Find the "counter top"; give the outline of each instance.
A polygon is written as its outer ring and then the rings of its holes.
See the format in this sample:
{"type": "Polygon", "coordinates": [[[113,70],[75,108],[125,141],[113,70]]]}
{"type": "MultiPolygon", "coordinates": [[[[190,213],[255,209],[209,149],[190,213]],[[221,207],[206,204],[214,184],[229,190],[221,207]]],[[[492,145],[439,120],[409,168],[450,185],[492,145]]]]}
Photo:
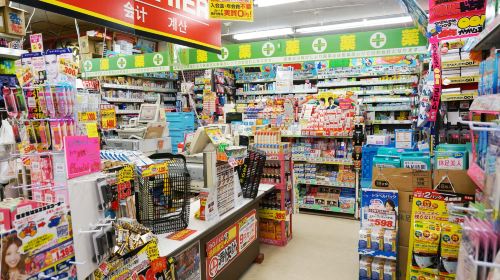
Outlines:
{"type": "MultiPolygon", "coordinates": [[[[220,224],[234,217],[240,210],[254,201],[255,200],[243,198],[242,203],[218,218],[218,219],[211,221],[204,221],[197,219],[194,217],[200,206],[200,201],[198,200],[191,203],[189,224],[187,228],[196,231],[196,232],[181,241],[173,240],[166,237],[172,233],[158,234],[158,244],[160,256],[173,256],[179,253],[194,241],[201,239],[204,236],[209,233],[220,224]]],[[[268,184],[260,184],[258,193],[256,199],[260,198],[274,189],[274,185],[268,184]]]]}

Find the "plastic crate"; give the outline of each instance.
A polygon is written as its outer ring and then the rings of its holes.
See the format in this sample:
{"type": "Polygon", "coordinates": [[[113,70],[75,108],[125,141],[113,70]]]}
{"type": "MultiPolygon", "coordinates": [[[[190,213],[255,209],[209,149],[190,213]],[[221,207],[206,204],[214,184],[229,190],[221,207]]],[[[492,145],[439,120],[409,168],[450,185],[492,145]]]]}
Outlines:
{"type": "Polygon", "coordinates": [[[169,122],[168,125],[169,131],[174,130],[194,130],[194,123],[186,124],[188,123],[182,122],[169,122]]]}

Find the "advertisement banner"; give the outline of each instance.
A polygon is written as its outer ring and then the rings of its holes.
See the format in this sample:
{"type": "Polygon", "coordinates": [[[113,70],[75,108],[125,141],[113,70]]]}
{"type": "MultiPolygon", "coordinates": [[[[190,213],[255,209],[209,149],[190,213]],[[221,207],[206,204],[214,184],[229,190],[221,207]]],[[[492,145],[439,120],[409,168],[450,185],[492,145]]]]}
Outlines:
{"type": "Polygon", "coordinates": [[[66,136],[64,139],[64,151],[66,163],[67,177],[70,179],[100,171],[100,138],[90,138],[87,136],[66,136]]]}
{"type": "Polygon", "coordinates": [[[138,74],[156,72],[165,72],[170,70],[170,65],[172,64],[171,57],[167,52],[158,52],[156,53],[152,53],[112,57],[91,59],[83,61],[81,67],[83,77],[87,78],[103,76],[138,74]]]}
{"type": "Polygon", "coordinates": [[[210,19],[221,20],[240,21],[244,21],[253,22],[253,0],[210,0],[209,17],[210,19]]]}
{"type": "Polygon", "coordinates": [[[221,22],[208,19],[208,0],[187,1],[133,0],[115,0],[111,1],[91,0],[18,0],[19,3],[50,11],[101,25],[124,32],[151,39],[170,42],[216,52],[220,51],[221,45],[221,22]]]}
{"type": "Polygon", "coordinates": [[[373,57],[403,55],[426,53],[427,40],[417,28],[401,28],[376,31],[329,35],[265,41],[227,45],[223,46],[219,55],[201,50],[191,49],[181,50],[188,53],[189,59],[189,65],[180,66],[177,70],[184,69],[201,69],[222,67],[244,66],[248,65],[272,63],[290,63],[294,62],[352,58],[357,57],[373,57]]]}
{"type": "Polygon", "coordinates": [[[208,280],[212,280],[218,275],[239,255],[251,244],[256,240],[257,234],[257,213],[255,209],[248,213],[238,221],[209,241],[206,245],[207,260],[206,261],[206,276],[208,280]]]}
{"type": "Polygon", "coordinates": [[[430,7],[429,11],[430,21],[428,28],[428,32],[430,36],[436,37],[441,40],[457,38],[464,38],[478,35],[484,29],[485,17],[485,0],[465,0],[443,1],[433,0],[429,2],[430,7]]]}
{"type": "Polygon", "coordinates": [[[396,229],[397,214],[398,208],[398,191],[367,189],[363,190],[362,199],[362,223],[363,227],[373,228],[396,229]]]}

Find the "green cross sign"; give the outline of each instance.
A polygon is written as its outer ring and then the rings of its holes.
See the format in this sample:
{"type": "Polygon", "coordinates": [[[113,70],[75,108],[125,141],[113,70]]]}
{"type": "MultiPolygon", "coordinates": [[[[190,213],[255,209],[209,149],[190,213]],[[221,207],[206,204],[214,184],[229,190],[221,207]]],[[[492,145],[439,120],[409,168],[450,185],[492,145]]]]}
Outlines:
{"type": "Polygon", "coordinates": [[[155,54],[154,58],[153,59],[154,64],[157,65],[161,65],[163,62],[163,56],[160,54],[155,54]]]}
{"type": "Polygon", "coordinates": [[[228,50],[226,47],[222,47],[221,50],[221,54],[217,57],[221,60],[226,60],[228,56],[229,55],[228,50]]]}
{"type": "Polygon", "coordinates": [[[84,68],[86,72],[88,72],[92,70],[92,62],[88,60],[84,62],[84,68]]]}
{"type": "Polygon", "coordinates": [[[125,68],[125,67],[127,63],[125,58],[121,57],[117,60],[117,63],[118,67],[122,69],[125,68]]]}
{"type": "Polygon", "coordinates": [[[272,43],[268,42],[264,44],[262,48],[262,51],[265,56],[270,56],[274,53],[275,49],[274,45],[272,43]]]}
{"type": "Polygon", "coordinates": [[[370,43],[372,47],[376,48],[380,48],[384,46],[387,40],[386,35],[380,32],[376,32],[378,33],[374,33],[370,38],[370,43]]]}
{"type": "Polygon", "coordinates": [[[327,47],[327,43],[325,39],[323,38],[316,38],[313,42],[313,50],[318,53],[319,53],[323,52],[326,48],[327,47]]]}

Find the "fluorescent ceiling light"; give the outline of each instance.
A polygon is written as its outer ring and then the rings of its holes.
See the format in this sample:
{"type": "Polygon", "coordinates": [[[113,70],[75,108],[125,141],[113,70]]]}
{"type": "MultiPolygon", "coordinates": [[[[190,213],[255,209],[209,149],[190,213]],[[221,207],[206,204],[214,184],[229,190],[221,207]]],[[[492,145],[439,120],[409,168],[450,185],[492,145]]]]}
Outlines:
{"type": "Polygon", "coordinates": [[[299,33],[315,33],[320,32],[333,31],[366,27],[371,27],[396,24],[413,22],[411,16],[401,16],[403,17],[384,18],[380,19],[366,20],[355,22],[342,23],[329,25],[317,26],[312,27],[300,28],[296,30],[299,33]]]}
{"type": "Polygon", "coordinates": [[[287,4],[303,1],[305,0],[254,0],[255,4],[259,7],[266,7],[278,5],[287,4]]]}
{"type": "Polygon", "coordinates": [[[291,28],[283,28],[279,29],[275,29],[262,31],[258,31],[246,33],[242,33],[233,35],[233,39],[241,41],[242,40],[246,40],[262,38],[275,37],[280,36],[289,35],[294,33],[294,30],[291,28]]]}

